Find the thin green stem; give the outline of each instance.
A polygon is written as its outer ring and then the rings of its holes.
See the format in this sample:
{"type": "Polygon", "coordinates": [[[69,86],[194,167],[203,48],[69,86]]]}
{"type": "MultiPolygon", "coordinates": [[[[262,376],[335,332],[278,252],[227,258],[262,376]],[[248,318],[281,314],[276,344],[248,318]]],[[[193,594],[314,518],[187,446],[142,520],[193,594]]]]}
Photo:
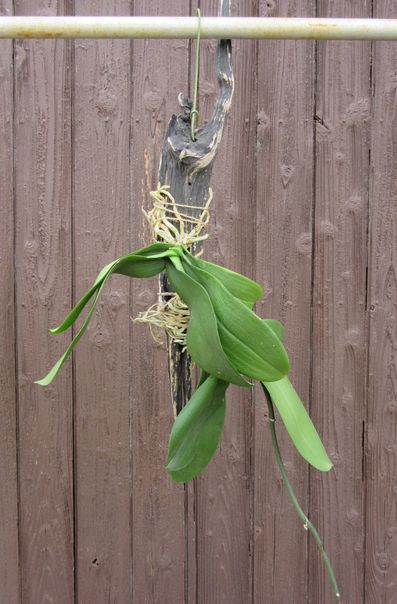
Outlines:
{"type": "Polygon", "coordinates": [[[195,75],[194,88],[193,100],[193,104],[191,114],[191,137],[194,142],[196,139],[195,135],[196,129],[196,121],[197,123],[197,129],[199,126],[199,114],[197,106],[198,102],[198,84],[199,80],[200,60],[200,48],[201,26],[201,15],[200,10],[201,9],[197,8],[196,13],[198,20],[198,29],[196,43],[195,75]]]}
{"type": "Polygon", "coordinates": [[[265,386],[261,384],[267,401],[269,416],[269,424],[273,448],[275,453],[276,460],[290,499],[300,519],[303,523],[305,530],[309,530],[313,536],[321,554],[335,597],[339,600],[340,594],[331,563],[322,543],[321,539],[317,530],[302,510],[289,479],[282,459],[280,449],[278,443],[275,426],[275,416],[273,402],[271,397],[265,386]]]}

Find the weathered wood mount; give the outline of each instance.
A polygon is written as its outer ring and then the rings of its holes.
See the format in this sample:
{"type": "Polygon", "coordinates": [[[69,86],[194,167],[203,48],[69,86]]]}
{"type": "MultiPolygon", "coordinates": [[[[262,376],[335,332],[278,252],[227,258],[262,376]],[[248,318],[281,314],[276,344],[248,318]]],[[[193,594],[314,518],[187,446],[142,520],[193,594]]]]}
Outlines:
{"type": "MultiPolygon", "coordinates": [[[[169,124],[163,147],[159,175],[160,185],[168,185],[171,194],[177,202],[192,206],[183,210],[190,216],[198,217],[209,196],[210,181],[215,157],[221,140],[226,117],[230,108],[234,87],[234,80],[231,62],[231,42],[222,40],[218,43],[216,70],[219,86],[219,94],[216,101],[212,118],[207,124],[198,130],[194,142],[191,136],[191,119],[192,101],[184,94],[179,94],[179,102],[182,112],[178,117],[174,115],[169,124]]],[[[188,353],[180,344],[169,343],[169,363],[172,399],[175,410],[178,412],[191,394],[191,365],[188,353]]],[[[169,291],[165,276],[160,278],[162,291],[169,291]]]]}

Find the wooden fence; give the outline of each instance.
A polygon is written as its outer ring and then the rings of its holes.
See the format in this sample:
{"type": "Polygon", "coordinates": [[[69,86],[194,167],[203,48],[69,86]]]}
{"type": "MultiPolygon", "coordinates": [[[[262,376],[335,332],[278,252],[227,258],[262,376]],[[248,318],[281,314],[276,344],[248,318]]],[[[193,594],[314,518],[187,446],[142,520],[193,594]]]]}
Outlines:
{"type": "MultiPolygon", "coordinates": [[[[0,604],[196,603],[201,604],[329,604],[333,599],[316,549],[294,514],[275,466],[261,393],[230,389],[226,431],[216,458],[198,480],[185,487],[171,483],[163,467],[172,418],[165,351],[153,343],[146,327],[129,320],[156,300],[157,280],[140,282],[114,276],[90,329],[53,385],[45,389],[34,385],[64,349],[70,336],[48,335],[105,264],[121,254],[149,242],[141,207],[150,207],[148,193],[156,184],[159,156],[167,122],[177,107],[177,93],[187,90],[193,62],[189,41],[0,41],[0,389],[0,604]]],[[[397,42],[237,42],[233,44],[236,93],[213,176],[214,204],[206,256],[258,279],[267,293],[257,312],[285,323],[294,381],[310,410],[336,467],[326,476],[310,470],[292,449],[280,426],[283,455],[302,504],[322,533],[340,584],[344,604],[397,602],[397,319],[396,238],[397,234],[397,42]]],[[[0,0],[0,14],[185,15],[196,6],[186,0],[170,0],[166,3],[143,0],[0,0]]],[[[397,1],[235,0],[233,14],[271,16],[396,17],[397,1]]],[[[216,90],[213,74],[215,42],[203,42],[200,88],[201,114],[209,116],[216,90]]],[[[200,0],[202,15],[216,15],[217,0],[200,0]]]]}

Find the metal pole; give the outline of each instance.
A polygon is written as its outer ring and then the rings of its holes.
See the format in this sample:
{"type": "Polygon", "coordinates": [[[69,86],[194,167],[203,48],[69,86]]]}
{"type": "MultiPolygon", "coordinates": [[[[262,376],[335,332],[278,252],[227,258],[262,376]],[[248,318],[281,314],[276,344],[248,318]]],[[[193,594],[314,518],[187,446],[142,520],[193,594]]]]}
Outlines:
{"type": "MultiPolygon", "coordinates": [[[[45,17],[27,17],[0,17],[0,38],[193,38],[197,36],[198,21],[196,17],[45,17]]],[[[397,40],[397,19],[361,19],[283,18],[212,17],[201,17],[201,37],[215,39],[233,39],[238,38],[261,39],[311,39],[358,40],[397,40]]]]}

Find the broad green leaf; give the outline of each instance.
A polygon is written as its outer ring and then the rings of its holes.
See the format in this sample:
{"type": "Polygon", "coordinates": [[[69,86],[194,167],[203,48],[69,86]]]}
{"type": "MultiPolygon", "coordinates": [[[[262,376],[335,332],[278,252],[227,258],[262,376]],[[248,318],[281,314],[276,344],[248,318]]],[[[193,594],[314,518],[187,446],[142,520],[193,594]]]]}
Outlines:
{"type": "Polygon", "coordinates": [[[118,272],[132,276],[141,277],[152,276],[160,272],[164,269],[164,256],[168,256],[173,255],[175,246],[164,246],[164,244],[154,244],[142,249],[139,254],[135,253],[128,254],[109,264],[101,270],[93,285],[80,300],[67,316],[60,326],[51,331],[54,333],[59,333],[65,330],[73,324],[94,294],[96,294],[88,313],[79,330],[64,353],[49,372],[43,379],[37,381],[38,384],[44,386],[51,383],[75,346],[86,330],[95,310],[99,298],[103,288],[108,279],[114,272],[118,272]]]}
{"type": "Polygon", "coordinates": [[[281,341],[272,328],[245,305],[228,291],[219,280],[212,275],[203,270],[184,262],[184,266],[189,276],[195,276],[205,289],[208,294],[215,312],[218,325],[219,335],[224,351],[234,367],[244,375],[262,381],[275,381],[280,379],[289,372],[288,356],[281,341]]]}
{"type": "Polygon", "coordinates": [[[153,243],[132,252],[133,254],[142,255],[146,256],[155,254],[162,253],[169,251],[174,251],[177,249],[182,251],[182,246],[168,243],[158,242],[153,243]]]}
{"type": "Polygon", "coordinates": [[[124,275],[129,277],[140,278],[147,278],[155,276],[164,270],[165,266],[164,258],[154,258],[132,255],[132,254],[119,260],[117,266],[113,272],[115,273],[124,275]]]}
{"type": "Polygon", "coordinates": [[[271,397],[295,446],[304,459],[317,469],[323,471],[327,471],[331,469],[332,465],[319,436],[300,398],[291,383],[287,376],[278,381],[268,382],[263,382],[271,397]]]}
{"type": "Polygon", "coordinates": [[[263,289],[259,284],[245,276],[236,272],[230,270],[224,267],[201,259],[185,253],[191,263],[200,268],[206,271],[218,279],[229,292],[235,297],[251,308],[263,295],[263,289]]]}
{"type": "Polygon", "coordinates": [[[168,454],[165,467],[175,482],[185,482],[194,478],[208,465],[216,450],[223,431],[226,405],[225,400],[225,392],[229,384],[210,375],[198,387],[190,400],[177,416],[171,432],[168,454]]]}
{"type": "Polygon", "coordinates": [[[285,331],[284,326],[278,321],[274,319],[263,319],[264,323],[265,323],[270,327],[280,340],[284,340],[285,331]]]}
{"type": "Polygon", "coordinates": [[[168,243],[156,242],[142,248],[140,248],[126,255],[119,258],[118,260],[125,258],[127,258],[130,254],[134,255],[138,255],[148,257],[148,256],[155,257],[159,257],[165,253],[167,253],[170,255],[181,255],[184,251],[182,246],[168,243]]]}
{"type": "Polygon", "coordinates": [[[166,266],[166,273],[171,285],[188,306],[190,310],[190,318],[187,333],[187,348],[194,362],[204,371],[222,380],[242,386],[251,385],[237,372],[229,361],[223,350],[219,337],[216,317],[209,296],[203,287],[182,270],[177,269],[171,261],[167,259],[166,266]]]}
{"type": "Polygon", "coordinates": [[[164,256],[168,256],[181,250],[180,246],[174,246],[170,244],[159,243],[155,243],[123,256],[107,265],[101,270],[92,286],[83,296],[65,318],[63,322],[57,327],[49,331],[54,334],[58,334],[68,329],[76,320],[90,299],[98,289],[109,272],[115,272],[132,277],[151,277],[164,270],[164,256]]]}
{"type": "Polygon", "coordinates": [[[160,258],[155,258],[151,259],[140,256],[129,255],[112,263],[103,269],[92,286],[83,296],[58,327],[50,330],[52,334],[58,334],[68,329],[76,320],[88,302],[101,285],[104,279],[110,274],[116,273],[131,277],[142,278],[152,277],[164,270],[164,259],[160,258]]]}
{"type": "Polygon", "coordinates": [[[130,277],[141,278],[146,278],[154,276],[159,273],[165,268],[164,259],[167,257],[179,256],[182,252],[182,247],[163,243],[156,243],[121,257],[117,261],[117,265],[114,270],[115,273],[122,274],[130,277]]]}

